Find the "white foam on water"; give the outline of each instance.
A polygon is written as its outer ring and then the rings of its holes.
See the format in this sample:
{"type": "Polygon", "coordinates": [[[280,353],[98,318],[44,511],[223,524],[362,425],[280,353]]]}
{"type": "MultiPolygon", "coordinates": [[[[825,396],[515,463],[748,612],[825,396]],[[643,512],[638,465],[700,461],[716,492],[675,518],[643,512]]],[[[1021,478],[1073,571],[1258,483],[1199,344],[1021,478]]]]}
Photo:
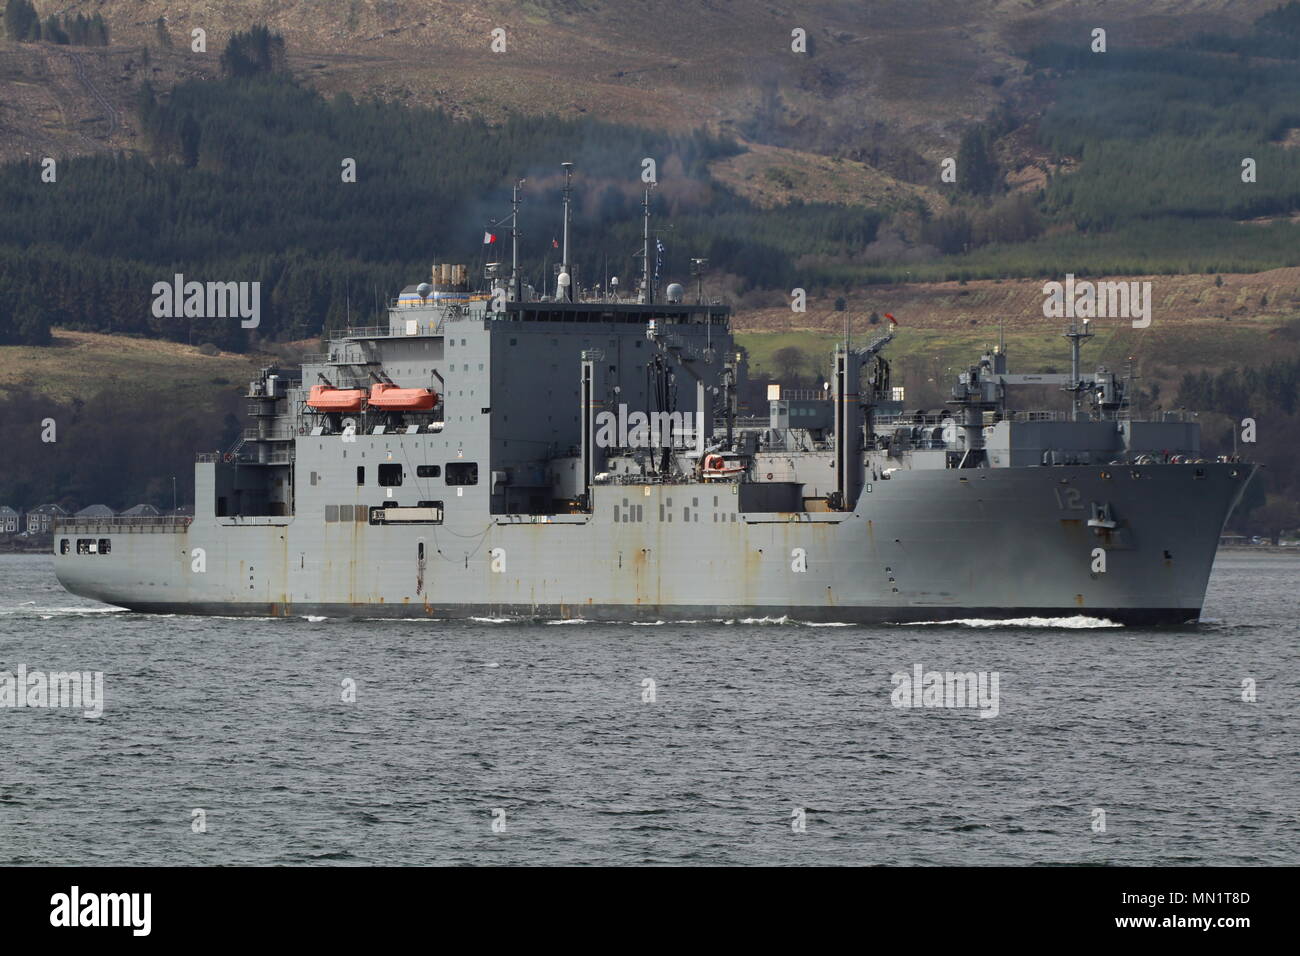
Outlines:
{"type": "Polygon", "coordinates": [[[470,617],[469,620],[482,623],[491,623],[496,624],[509,623],[514,619],[508,618],[497,618],[475,617],[470,617]]]}
{"type": "Polygon", "coordinates": [[[897,626],[924,626],[957,625],[976,628],[1012,627],[1058,628],[1071,629],[1119,628],[1124,625],[1102,618],[1096,618],[1083,615],[1076,615],[1068,617],[1030,617],[1006,619],[987,619],[973,618],[938,621],[896,622],[897,626]]]}
{"type": "Polygon", "coordinates": [[[579,624],[590,623],[587,619],[576,618],[574,619],[564,619],[548,621],[545,624],[552,625],[579,624]]]}
{"type": "MultiPolygon", "coordinates": [[[[772,624],[783,625],[791,623],[788,614],[777,618],[768,617],[754,618],[741,618],[737,623],[748,625],[763,625],[772,624]]],[[[725,623],[730,624],[734,622],[730,620],[725,623]]]]}
{"type": "Polygon", "coordinates": [[[850,622],[800,622],[803,626],[812,627],[852,627],[857,625],[850,622]]]}
{"type": "Polygon", "coordinates": [[[486,668],[499,668],[500,664],[497,662],[487,662],[482,665],[486,668]]]}
{"type": "MultiPolygon", "coordinates": [[[[659,626],[667,623],[661,620],[657,620],[655,621],[636,621],[630,622],[632,626],[659,626]]],[[[690,622],[682,622],[686,624],[690,622]]]]}
{"type": "Polygon", "coordinates": [[[35,613],[52,616],[61,615],[75,615],[117,613],[130,613],[128,609],[110,605],[66,607],[36,607],[34,602],[25,602],[20,605],[0,609],[0,614],[6,615],[35,613]]]}
{"type": "Polygon", "coordinates": [[[422,617],[374,617],[351,619],[362,622],[371,622],[397,624],[405,624],[423,622],[438,622],[446,620],[441,618],[420,616],[422,617]]]}
{"type": "Polygon", "coordinates": [[[308,622],[317,623],[324,621],[328,619],[326,616],[304,615],[301,617],[308,622]]]}

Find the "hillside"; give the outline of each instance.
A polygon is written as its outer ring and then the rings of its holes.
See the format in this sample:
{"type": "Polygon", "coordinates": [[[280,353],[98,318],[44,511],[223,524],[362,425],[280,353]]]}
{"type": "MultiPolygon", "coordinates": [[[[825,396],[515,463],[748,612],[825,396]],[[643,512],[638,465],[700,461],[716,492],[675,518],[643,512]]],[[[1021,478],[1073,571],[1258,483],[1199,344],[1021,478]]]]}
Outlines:
{"type": "Polygon", "coordinates": [[[201,353],[197,347],[150,339],[55,329],[51,346],[0,346],[0,394],[21,390],[57,403],[87,398],[107,386],[120,386],[134,394],[166,395],[169,405],[215,409],[214,395],[245,387],[259,369],[278,360],[271,354],[201,353]]]}
{"type": "MultiPolygon", "coordinates": [[[[1300,434],[1276,384],[1295,381],[1291,365],[1237,383],[1231,370],[1296,363],[1300,276],[1300,3],[1261,18],[1278,0],[1160,0],[1144,5],[1017,0],[757,3],[752,0],[452,2],[437,0],[198,3],[176,12],[153,0],[83,0],[59,7],[42,0],[39,14],[102,13],[112,30],[109,47],[0,40],[0,162],[0,250],[0,340],[27,346],[0,349],[0,434],[28,464],[5,477],[15,501],[58,487],[70,496],[159,494],[159,476],[187,472],[195,443],[224,445],[238,430],[238,384],[266,355],[351,321],[378,319],[384,295],[426,273],[430,261],[465,261],[476,276],[496,250],[479,243],[517,176],[526,176],[524,272],[539,289],[551,283],[560,158],[579,166],[574,273],[586,288],[639,271],[639,163],[647,155],[661,162],[655,212],[665,281],[684,281],[692,257],[708,258],[707,292],[732,300],[754,379],[819,382],[828,347],[849,326],[856,342],[878,332],[868,317],[892,311],[902,323],[891,356],[911,404],[941,403],[951,375],[1004,333],[1017,370],[1064,367],[1060,321],[1042,318],[1042,281],[1070,273],[1151,281],[1155,308],[1151,329],[1100,321],[1084,362],[1134,370],[1147,407],[1179,402],[1182,389],[1226,414],[1264,400],[1286,420],[1272,435],[1300,434]],[[150,314],[149,289],[172,273],[261,283],[259,331],[212,318],[178,321],[150,314]],[[262,23],[283,34],[242,34],[230,49],[278,51],[244,74],[221,66],[231,32],[262,23]],[[50,414],[71,426],[58,450],[33,444],[30,424],[50,414]],[[57,190],[41,181],[37,159],[62,156],[57,190]],[[110,463],[97,486],[75,467],[87,455],[110,463]],[[1096,24],[1108,30],[1108,55],[1091,55],[1085,41],[1096,24]],[[796,285],[809,290],[808,313],[792,314],[787,295],[796,285]],[[963,176],[941,183],[939,160],[957,156],[963,176]],[[790,30],[807,29],[808,53],[790,52],[790,30]],[[339,178],[339,157],[356,157],[360,178],[339,178]],[[188,49],[194,27],[208,30],[206,53],[188,49]],[[189,343],[214,342],[231,352],[200,356],[189,343]],[[506,30],[506,53],[487,48],[496,27],[506,30]],[[1243,155],[1259,163],[1258,181],[1240,175],[1243,155]]],[[[1296,495],[1284,438],[1271,450],[1270,495],[1296,495]]],[[[1230,439],[1225,416],[1210,439],[1230,439]]]]}
{"type": "MultiPolygon", "coordinates": [[[[845,311],[835,311],[833,301],[841,295],[831,290],[811,296],[807,313],[797,314],[790,309],[787,298],[769,305],[746,308],[737,323],[746,331],[788,331],[796,329],[841,332],[846,318],[857,328],[865,328],[871,312],[895,314],[908,327],[938,331],[961,331],[977,326],[983,334],[1003,323],[1008,331],[1025,331],[1049,321],[1043,317],[1044,279],[999,279],[865,286],[844,294],[845,311]]],[[[1153,328],[1169,323],[1250,322],[1283,319],[1300,315],[1300,268],[1283,268],[1252,274],[1123,276],[1123,282],[1151,282],[1153,305],[1153,328]]],[[[1106,277],[1090,276],[1092,281],[1106,281],[1106,277]]]]}
{"type": "Polygon", "coordinates": [[[1021,53],[1028,42],[1050,36],[1086,36],[1089,24],[1104,23],[1118,43],[1134,46],[1173,40],[1202,30],[1235,31],[1275,5],[1271,0],[1158,0],[1130,7],[1100,2],[997,0],[967,3],[903,0],[865,3],[798,0],[777,6],[758,0],[531,0],[522,4],[503,0],[344,0],[324,7],[309,0],[169,3],[164,0],[36,0],[40,15],[99,12],[111,27],[111,47],[79,48],[0,42],[0,160],[135,147],[139,139],[128,110],[132,84],[148,78],[164,88],[181,78],[216,75],[221,48],[230,34],[261,22],[285,35],[293,73],[329,95],[339,91],[499,120],[510,114],[588,116],[667,129],[705,127],[805,153],[865,151],[884,139],[895,152],[913,151],[931,161],[952,153],[962,127],[1028,86],[1021,53]],[[806,29],[810,48],[802,57],[789,50],[793,28],[806,29]],[[207,31],[207,53],[191,53],[188,38],[195,27],[207,31]],[[506,52],[490,53],[491,30],[506,30],[506,52]]]}

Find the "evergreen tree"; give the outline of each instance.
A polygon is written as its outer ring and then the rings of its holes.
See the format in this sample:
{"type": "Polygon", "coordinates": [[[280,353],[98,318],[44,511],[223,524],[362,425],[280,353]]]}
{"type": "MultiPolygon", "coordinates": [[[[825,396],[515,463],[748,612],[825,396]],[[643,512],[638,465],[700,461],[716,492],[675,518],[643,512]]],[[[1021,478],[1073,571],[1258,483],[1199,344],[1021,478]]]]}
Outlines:
{"type": "Polygon", "coordinates": [[[1000,174],[992,155],[989,130],[981,125],[968,130],[963,134],[957,158],[957,185],[964,191],[977,196],[989,195],[999,188],[1000,174]]]}
{"type": "Polygon", "coordinates": [[[29,39],[34,26],[39,28],[39,17],[31,0],[7,0],[3,15],[6,34],[10,39],[21,42],[29,39]]]}
{"type": "Polygon", "coordinates": [[[68,33],[64,30],[59,18],[55,15],[50,15],[45,22],[42,31],[42,36],[46,41],[64,45],[69,44],[70,40],[68,33]]]}

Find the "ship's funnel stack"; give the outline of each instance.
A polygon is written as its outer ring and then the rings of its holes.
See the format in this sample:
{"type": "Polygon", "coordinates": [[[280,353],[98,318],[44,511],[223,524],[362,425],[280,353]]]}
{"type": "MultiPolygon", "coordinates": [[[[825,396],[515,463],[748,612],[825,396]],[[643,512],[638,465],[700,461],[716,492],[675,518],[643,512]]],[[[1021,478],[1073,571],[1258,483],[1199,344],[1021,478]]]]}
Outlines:
{"type": "Polygon", "coordinates": [[[435,263],[432,268],[431,277],[431,282],[434,292],[469,292],[468,270],[467,266],[460,264],[435,263]]]}

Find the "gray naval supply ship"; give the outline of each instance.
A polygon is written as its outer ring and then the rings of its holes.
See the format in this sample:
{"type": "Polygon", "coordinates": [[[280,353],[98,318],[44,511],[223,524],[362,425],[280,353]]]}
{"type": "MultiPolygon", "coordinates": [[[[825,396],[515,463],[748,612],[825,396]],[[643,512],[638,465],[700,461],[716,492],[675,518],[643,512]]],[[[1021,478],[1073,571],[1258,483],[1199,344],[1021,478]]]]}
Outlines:
{"type": "Polygon", "coordinates": [[[490,265],[477,293],[464,266],[436,264],[430,281],[407,289],[388,308],[386,326],[348,329],[295,372],[268,367],[247,391],[251,427],[228,453],[199,455],[193,518],[64,519],[55,529],[54,558],[58,579],[73,593],[138,611],[260,616],[483,617],[633,621],[780,618],[812,622],[905,622],[1088,615],[1128,624],[1179,624],[1199,618],[1222,526],[1256,468],[1250,463],[1200,457],[1198,424],[1181,414],[1146,422],[1132,416],[1123,376],[1079,369],[1087,325],[1066,329],[1073,358],[1069,375],[1011,375],[1005,348],[994,348],[966,370],[941,412],[907,412],[883,356],[894,329],[861,346],[838,345],[826,391],[770,396],[769,414],[759,420],[738,415],[737,387],[745,369],[733,343],[728,309],[671,283],[660,295],[651,265],[650,192],[646,192],[640,284],[634,295],[580,287],[569,264],[569,187],[566,182],[563,262],[552,293],[539,295],[523,283],[518,265],[518,186],[514,198],[512,267],[490,265]],[[1058,384],[1070,393],[1070,412],[1018,411],[1009,400],[1016,385],[1058,384]]]}

